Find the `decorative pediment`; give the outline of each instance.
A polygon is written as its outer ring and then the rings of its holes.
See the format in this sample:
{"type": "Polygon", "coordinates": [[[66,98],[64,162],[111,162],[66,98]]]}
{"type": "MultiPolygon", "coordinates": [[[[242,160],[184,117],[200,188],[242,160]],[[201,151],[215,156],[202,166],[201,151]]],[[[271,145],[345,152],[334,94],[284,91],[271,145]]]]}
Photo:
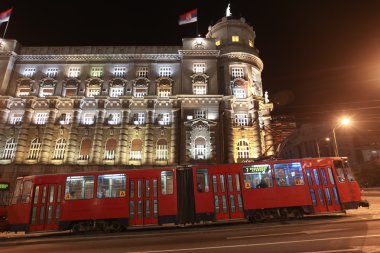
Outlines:
{"type": "Polygon", "coordinates": [[[29,88],[33,86],[31,85],[33,85],[35,81],[27,77],[23,77],[23,78],[18,79],[16,85],[18,86],[16,87],[29,88]]]}
{"type": "Polygon", "coordinates": [[[54,79],[50,77],[46,77],[42,79],[39,82],[40,87],[55,87],[57,83],[57,80],[54,79]]]}
{"type": "Polygon", "coordinates": [[[135,79],[131,82],[133,82],[133,86],[136,87],[140,86],[141,87],[145,87],[149,85],[149,79],[145,77],[139,77],[135,79]]]}
{"type": "Polygon", "coordinates": [[[123,78],[118,78],[120,77],[111,79],[109,83],[110,87],[125,87],[127,83],[127,80],[123,78]]]}
{"type": "Polygon", "coordinates": [[[80,81],[76,78],[68,78],[63,81],[63,86],[66,87],[78,87],[80,83],[80,81]]]}
{"type": "Polygon", "coordinates": [[[203,73],[197,73],[190,76],[192,79],[192,83],[207,84],[209,76],[203,73]]]}
{"type": "Polygon", "coordinates": [[[157,86],[165,86],[172,87],[174,80],[169,77],[161,77],[157,79],[156,78],[156,82],[157,86]]]}
{"type": "Polygon", "coordinates": [[[102,85],[103,81],[103,80],[97,77],[93,77],[95,78],[90,78],[86,80],[86,87],[92,86],[99,87],[102,85]]]}
{"type": "Polygon", "coordinates": [[[216,122],[203,118],[197,118],[189,120],[184,123],[185,126],[189,126],[193,128],[193,129],[196,128],[200,129],[201,128],[207,128],[207,129],[211,126],[216,126],[216,122]]]}

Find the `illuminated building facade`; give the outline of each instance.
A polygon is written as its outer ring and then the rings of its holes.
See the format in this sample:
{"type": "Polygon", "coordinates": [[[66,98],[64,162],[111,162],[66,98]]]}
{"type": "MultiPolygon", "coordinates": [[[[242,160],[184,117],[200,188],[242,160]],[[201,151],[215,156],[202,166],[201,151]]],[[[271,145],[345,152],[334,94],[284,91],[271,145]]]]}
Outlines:
{"type": "Polygon", "coordinates": [[[72,47],[23,47],[14,40],[2,40],[0,50],[0,165],[0,177],[13,178],[19,175],[73,171],[89,168],[103,170],[124,166],[134,167],[173,166],[181,164],[222,163],[237,163],[273,155],[273,142],[270,129],[270,112],[273,108],[262,88],[261,75],[263,64],[254,45],[255,33],[243,18],[237,19],[230,16],[223,18],[209,29],[205,39],[200,37],[183,39],[183,46],[150,46],[112,46],[106,47],[94,46],[72,47]]]}

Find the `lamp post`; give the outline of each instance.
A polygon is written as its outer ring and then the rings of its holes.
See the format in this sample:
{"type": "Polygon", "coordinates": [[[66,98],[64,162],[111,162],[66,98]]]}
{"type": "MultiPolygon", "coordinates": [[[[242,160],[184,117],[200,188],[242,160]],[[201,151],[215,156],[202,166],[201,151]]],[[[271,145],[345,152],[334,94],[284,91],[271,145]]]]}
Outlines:
{"type": "MultiPolygon", "coordinates": [[[[316,142],[317,153],[318,157],[321,157],[321,152],[319,142],[318,140],[315,140],[316,142]]],[[[324,141],[329,142],[330,140],[330,138],[326,137],[324,140],[324,141]]]]}
{"type": "Polygon", "coordinates": [[[334,152],[336,157],[339,157],[339,151],[337,141],[336,134],[335,130],[340,127],[342,126],[346,126],[350,124],[351,122],[349,118],[345,117],[343,118],[342,118],[336,126],[332,129],[334,141],[334,152]]]}

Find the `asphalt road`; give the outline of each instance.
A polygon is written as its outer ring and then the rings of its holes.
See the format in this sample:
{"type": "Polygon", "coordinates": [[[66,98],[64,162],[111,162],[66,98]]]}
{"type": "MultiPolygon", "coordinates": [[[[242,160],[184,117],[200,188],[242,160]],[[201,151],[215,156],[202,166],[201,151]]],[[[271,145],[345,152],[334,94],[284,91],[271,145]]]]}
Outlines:
{"type": "Polygon", "coordinates": [[[314,252],[326,253],[335,252],[380,252],[380,196],[370,196],[366,197],[372,205],[369,209],[365,208],[349,211],[347,215],[336,215],[317,217],[310,217],[300,220],[253,224],[242,222],[181,228],[168,227],[159,229],[139,229],[117,234],[75,235],[70,234],[31,236],[21,237],[5,240],[0,240],[0,252],[16,252],[41,253],[46,252],[95,253],[130,253],[199,252],[223,252],[243,253],[250,252],[270,253],[277,252],[286,253],[305,252],[309,253],[314,252]]]}

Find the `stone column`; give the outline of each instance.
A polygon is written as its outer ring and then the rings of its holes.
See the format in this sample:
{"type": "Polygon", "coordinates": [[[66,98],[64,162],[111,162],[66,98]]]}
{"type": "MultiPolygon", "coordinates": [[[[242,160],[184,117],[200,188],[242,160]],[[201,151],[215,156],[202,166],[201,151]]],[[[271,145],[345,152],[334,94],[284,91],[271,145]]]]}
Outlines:
{"type": "Polygon", "coordinates": [[[128,164],[128,144],[129,146],[128,139],[128,134],[129,120],[128,122],[129,116],[129,111],[125,110],[123,111],[122,112],[122,120],[120,134],[120,163],[124,165],[127,164],[128,164]]]}
{"type": "Polygon", "coordinates": [[[28,152],[27,148],[28,146],[29,137],[30,125],[32,121],[33,109],[29,108],[25,110],[25,111],[21,127],[17,141],[17,145],[15,159],[15,163],[19,164],[23,163],[27,156],[28,152]]]}
{"type": "Polygon", "coordinates": [[[263,155],[267,156],[271,156],[274,155],[274,145],[272,133],[271,124],[271,119],[270,112],[273,108],[273,104],[271,103],[265,103],[267,104],[263,104],[262,113],[262,118],[264,126],[265,138],[264,136],[266,150],[265,150],[263,151],[267,153],[263,155]]]}
{"type": "Polygon", "coordinates": [[[50,110],[48,119],[46,125],[42,125],[38,126],[42,131],[42,138],[40,137],[42,140],[42,147],[40,157],[40,162],[43,164],[48,164],[53,157],[52,156],[54,151],[56,138],[54,138],[54,134],[55,130],[59,132],[59,126],[54,125],[55,119],[56,121],[57,110],[50,110]]]}
{"type": "Polygon", "coordinates": [[[104,110],[99,110],[98,112],[98,116],[96,120],[94,128],[95,128],[94,139],[93,148],[94,148],[93,152],[94,158],[93,160],[95,164],[102,164],[104,159],[104,148],[105,142],[104,144],[103,128],[105,112],[104,110]]]}
{"type": "Polygon", "coordinates": [[[80,143],[82,139],[78,137],[78,128],[80,121],[80,112],[79,110],[75,110],[74,112],[73,110],[73,117],[69,127],[70,131],[69,134],[67,150],[67,158],[66,160],[68,164],[76,164],[79,156],[78,147],[78,143],[80,143]]]}
{"type": "Polygon", "coordinates": [[[148,165],[152,165],[153,163],[153,131],[152,127],[153,119],[153,110],[147,110],[147,122],[145,130],[145,136],[144,140],[145,148],[145,160],[144,164],[148,165]]]}

